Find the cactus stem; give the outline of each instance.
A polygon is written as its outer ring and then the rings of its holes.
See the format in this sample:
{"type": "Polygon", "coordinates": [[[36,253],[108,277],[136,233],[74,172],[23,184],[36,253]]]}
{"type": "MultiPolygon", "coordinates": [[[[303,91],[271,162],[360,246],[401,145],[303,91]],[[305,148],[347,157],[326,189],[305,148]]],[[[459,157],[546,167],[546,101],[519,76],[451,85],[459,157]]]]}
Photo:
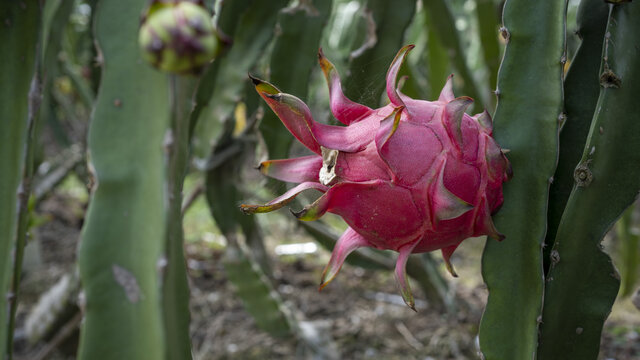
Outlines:
{"type": "MultiPolygon", "coordinates": [[[[28,107],[27,130],[26,151],[24,152],[22,182],[19,187],[18,196],[18,225],[16,235],[13,277],[9,302],[10,307],[8,335],[7,342],[7,359],[12,359],[13,351],[13,334],[15,329],[15,325],[22,268],[24,253],[24,248],[27,241],[28,231],[28,202],[31,191],[31,179],[33,172],[33,160],[35,143],[34,137],[37,115],[38,117],[42,97],[41,88],[41,78],[39,69],[40,65],[40,57],[37,56],[35,62],[35,71],[32,80],[28,96],[28,107]]],[[[39,52],[39,46],[37,46],[36,54],[39,52]]]]}
{"type": "Polygon", "coordinates": [[[167,259],[164,270],[163,299],[163,312],[165,325],[166,349],[169,358],[181,358],[190,352],[189,327],[189,310],[188,306],[189,292],[187,281],[186,264],[183,250],[182,199],[183,183],[186,173],[189,155],[188,149],[189,143],[189,114],[191,110],[190,103],[194,93],[196,84],[194,80],[189,78],[170,74],[171,127],[166,132],[170,135],[165,137],[167,172],[168,203],[166,210],[167,223],[166,228],[165,250],[167,259]]]}

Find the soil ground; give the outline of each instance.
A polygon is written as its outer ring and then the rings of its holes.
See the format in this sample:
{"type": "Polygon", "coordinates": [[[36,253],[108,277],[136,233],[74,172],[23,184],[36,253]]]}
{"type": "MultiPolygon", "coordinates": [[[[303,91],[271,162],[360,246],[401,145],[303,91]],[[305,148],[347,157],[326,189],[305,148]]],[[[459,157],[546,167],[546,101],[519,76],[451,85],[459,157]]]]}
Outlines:
{"type": "MultiPolygon", "coordinates": [[[[401,301],[391,272],[365,270],[346,264],[336,279],[320,294],[316,288],[329,253],[321,249],[312,255],[276,257],[273,251],[279,237],[288,232],[287,242],[311,242],[295,225],[284,224],[267,238],[267,247],[272,258],[276,286],[285,302],[296,309],[296,315],[319,330],[318,336],[332,343],[326,350],[341,359],[477,359],[476,334],[487,294],[479,273],[483,239],[470,239],[454,254],[453,261],[460,276],[456,279],[448,278],[459,300],[470,305],[452,314],[447,314],[435,308],[414,285],[414,292],[418,301],[418,312],[411,311],[401,301]]],[[[274,338],[258,329],[252,318],[245,310],[226,277],[220,260],[224,250],[217,244],[214,226],[198,219],[209,215],[195,210],[185,218],[189,272],[191,278],[192,342],[195,359],[299,359],[312,358],[304,345],[293,338],[274,338]]],[[[35,304],[39,296],[63,276],[74,271],[76,250],[82,224],[83,202],[61,189],[38,206],[38,215],[47,219],[35,232],[36,236],[30,247],[39,248],[32,263],[27,264],[22,283],[16,345],[17,359],[33,359],[48,344],[45,340],[31,345],[24,337],[24,320],[35,304]]],[[[618,300],[604,331],[600,359],[632,360],[640,358],[640,313],[628,299],[618,300]]],[[[73,353],[65,352],[62,346],[47,355],[44,359],[75,359],[73,353]]],[[[72,349],[77,340],[77,331],[66,344],[72,349]]]]}

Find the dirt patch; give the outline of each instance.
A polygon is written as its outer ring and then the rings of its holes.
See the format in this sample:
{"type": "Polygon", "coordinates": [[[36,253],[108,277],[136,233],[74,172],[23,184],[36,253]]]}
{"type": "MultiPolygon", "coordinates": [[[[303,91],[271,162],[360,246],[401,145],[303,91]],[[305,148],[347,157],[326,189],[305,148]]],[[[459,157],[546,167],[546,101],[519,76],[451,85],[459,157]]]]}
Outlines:
{"type": "MultiPolygon", "coordinates": [[[[476,341],[478,326],[486,298],[486,292],[479,275],[479,258],[484,241],[471,240],[456,253],[453,260],[461,277],[451,281],[458,298],[468,305],[451,314],[436,309],[415,285],[413,290],[419,303],[417,314],[403,304],[391,272],[373,271],[345,265],[337,278],[319,294],[317,287],[327,254],[323,252],[303,257],[289,257],[274,259],[274,283],[286,304],[295,310],[296,317],[318,331],[318,336],[329,338],[339,359],[478,359],[476,341]]],[[[192,338],[193,351],[196,359],[308,359],[309,347],[294,338],[274,338],[258,329],[252,317],[247,313],[226,277],[222,262],[223,251],[197,240],[187,246],[188,261],[191,286],[192,338]]],[[[81,205],[69,205],[70,199],[58,194],[43,202],[38,211],[38,215],[50,217],[48,221],[37,229],[35,240],[39,245],[39,262],[25,270],[19,309],[16,348],[17,359],[30,359],[45,346],[44,342],[30,344],[24,337],[24,318],[31,311],[39,296],[64,275],[73,271],[78,240],[82,224],[81,205]]],[[[640,357],[638,314],[615,316],[622,311],[614,307],[614,313],[604,332],[600,359],[626,360],[640,357]]],[[[48,359],[75,359],[71,348],[49,354],[48,359]]],[[[625,305],[623,310],[633,314],[634,308],[625,305]]],[[[74,340],[66,344],[77,344],[77,332],[74,340]]]]}

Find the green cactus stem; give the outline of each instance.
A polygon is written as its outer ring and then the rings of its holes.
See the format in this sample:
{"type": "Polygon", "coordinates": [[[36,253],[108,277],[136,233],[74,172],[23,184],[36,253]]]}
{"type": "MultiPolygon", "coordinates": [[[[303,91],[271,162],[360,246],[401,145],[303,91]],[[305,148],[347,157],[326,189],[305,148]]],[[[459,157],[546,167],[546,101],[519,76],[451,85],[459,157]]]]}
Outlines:
{"type": "Polygon", "coordinates": [[[459,33],[455,26],[455,20],[450,8],[449,2],[444,0],[423,0],[425,12],[429,18],[428,24],[432,25],[430,31],[434,32],[435,37],[441,46],[445,48],[450,61],[463,82],[462,93],[476,100],[471,111],[474,113],[481,111],[482,104],[486,102],[478,88],[467,64],[465,55],[459,33]]]}
{"type": "MultiPolygon", "coordinates": [[[[262,241],[253,218],[245,216],[239,210],[233,211],[228,210],[236,208],[242,197],[238,184],[240,181],[238,176],[240,167],[244,164],[243,158],[253,147],[246,143],[241,134],[236,137],[232,136],[233,128],[233,121],[228,121],[225,125],[225,132],[214,149],[213,157],[239,144],[243,149],[240,155],[226,160],[219,166],[207,172],[206,177],[206,197],[213,217],[228,243],[223,262],[226,274],[234,286],[236,295],[241,299],[247,310],[254,318],[261,329],[275,336],[281,337],[296,334],[293,330],[295,326],[295,319],[287,314],[287,310],[268,277],[264,264],[259,265],[259,261],[249,249],[251,242],[262,241]],[[241,243],[238,233],[240,229],[244,232],[245,244],[241,243]]],[[[252,123],[246,130],[251,131],[252,123]]]]}
{"type": "Polygon", "coordinates": [[[225,271],[229,279],[234,286],[236,295],[241,299],[246,309],[253,317],[259,328],[276,337],[286,337],[294,334],[292,327],[294,320],[292,315],[284,305],[283,301],[275,290],[266,276],[256,262],[251,260],[246,251],[231,242],[226,251],[223,262],[225,271]]]}
{"type": "Polygon", "coordinates": [[[95,18],[95,38],[101,54],[102,76],[90,127],[88,142],[94,185],[86,221],[83,229],[78,261],[86,302],[78,358],[87,360],[102,359],[163,359],[165,351],[163,333],[158,267],[164,246],[165,224],[163,140],[169,121],[168,82],[165,76],[140,61],[137,37],[140,14],[146,4],[146,0],[110,0],[97,3],[95,18]]]}
{"type": "Polygon", "coordinates": [[[606,28],[608,13],[608,7],[602,0],[583,0],[580,5],[577,17],[578,28],[577,33],[582,40],[569,68],[564,84],[565,94],[565,114],[560,135],[560,149],[557,168],[550,188],[549,201],[548,229],[545,242],[544,256],[545,262],[545,272],[549,269],[550,254],[561,217],[574,184],[574,171],[581,158],[600,91],[599,77],[603,40],[606,28]]]}
{"type": "Polygon", "coordinates": [[[449,60],[446,48],[442,45],[440,40],[434,29],[436,25],[431,22],[430,18],[427,14],[425,9],[423,9],[424,16],[424,20],[427,26],[427,52],[426,61],[428,65],[428,80],[430,91],[430,98],[435,99],[438,95],[444,86],[448,76],[451,71],[449,67],[449,60]]]}
{"type": "Polygon", "coordinates": [[[188,168],[189,128],[189,115],[192,110],[191,106],[197,83],[196,79],[171,74],[170,80],[171,125],[165,137],[167,192],[168,191],[166,211],[166,242],[165,246],[166,266],[164,270],[162,286],[162,298],[166,354],[166,359],[186,359],[191,357],[191,347],[189,327],[190,320],[189,303],[190,290],[188,284],[184,247],[184,235],[182,223],[182,195],[184,179],[188,168]]]}
{"type": "Polygon", "coordinates": [[[478,23],[480,40],[482,44],[482,54],[488,70],[488,78],[491,91],[497,88],[497,78],[499,65],[500,49],[498,38],[498,26],[499,22],[498,11],[498,7],[495,0],[476,0],[476,16],[478,23]]]}
{"type": "MultiPolygon", "coordinates": [[[[227,34],[234,34],[235,30],[240,22],[241,17],[253,0],[237,0],[230,2],[226,1],[221,4],[216,29],[219,34],[225,39],[217,55],[218,59],[226,55],[229,48],[229,39],[227,34]]],[[[194,106],[191,112],[189,130],[190,138],[193,138],[195,127],[203,111],[209,106],[209,102],[211,101],[215,86],[217,74],[220,67],[220,61],[214,61],[211,65],[206,68],[201,76],[201,80],[194,98],[194,106]]],[[[202,146],[205,149],[201,151],[206,155],[206,147],[202,146]]],[[[199,140],[196,136],[195,141],[199,140]]],[[[198,146],[193,147],[198,149],[198,146]]]]}
{"type": "Polygon", "coordinates": [[[640,111],[637,95],[640,91],[640,24],[637,20],[640,16],[640,3],[635,2],[611,6],[602,50],[600,73],[600,93],[583,153],[574,175],[576,181],[559,224],[551,257],[551,267],[548,273],[541,330],[539,359],[592,359],[597,357],[603,324],[610,312],[620,284],[619,276],[608,255],[602,251],[601,242],[605,234],[626,209],[637,197],[640,190],[640,150],[640,122],[637,115],[640,111]]]}
{"type": "MultiPolygon", "coordinates": [[[[279,32],[275,35],[274,46],[270,60],[270,78],[272,82],[280,84],[282,88],[305,99],[309,85],[309,79],[312,69],[317,66],[317,53],[323,29],[331,9],[332,1],[316,0],[305,3],[301,3],[298,7],[282,10],[278,16],[279,32]],[[293,72],[297,76],[290,76],[293,72]]],[[[264,138],[270,158],[288,158],[289,150],[293,139],[276,115],[270,111],[266,111],[260,124],[260,131],[264,138]]],[[[271,185],[276,185],[274,180],[271,185]]]]}
{"type": "Polygon", "coordinates": [[[354,101],[374,108],[378,107],[384,88],[384,82],[379,80],[378,76],[386,73],[388,66],[399,48],[403,46],[403,39],[405,31],[408,27],[415,12],[416,2],[411,0],[388,1],[384,0],[367,0],[366,7],[370,13],[366,14],[367,28],[366,40],[362,46],[351,53],[349,65],[349,75],[344,82],[344,91],[348,98],[354,101]]]}
{"type": "Polygon", "coordinates": [[[513,166],[513,179],[504,186],[504,205],[494,218],[496,226],[507,238],[501,242],[487,241],[482,260],[482,273],[489,291],[488,303],[480,325],[479,337],[481,351],[486,359],[530,359],[535,356],[538,342],[538,324],[542,310],[543,282],[542,245],[546,234],[548,189],[550,181],[554,173],[558,151],[558,119],[562,112],[563,94],[563,58],[565,54],[565,23],[566,1],[549,1],[507,0],[504,7],[502,32],[507,44],[498,79],[498,102],[494,123],[495,138],[504,148],[511,149],[507,155],[513,166]]]}
{"type": "MultiPolygon", "coordinates": [[[[24,214],[21,220],[22,226],[18,226],[18,201],[25,206],[29,192],[21,182],[28,178],[23,177],[24,172],[28,170],[25,144],[32,133],[29,123],[33,124],[37,94],[33,91],[40,85],[35,81],[36,60],[38,56],[37,45],[40,27],[40,9],[37,1],[23,2],[8,1],[0,3],[0,17],[3,22],[0,34],[0,56],[2,67],[0,74],[0,185],[0,250],[0,310],[0,357],[11,358],[13,341],[12,330],[13,325],[7,326],[10,322],[14,324],[7,311],[9,303],[15,304],[16,294],[10,288],[12,273],[12,251],[16,238],[24,238],[25,234],[20,235],[19,231],[24,231],[24,214]]],[[[19,267],[21,254],[17,254],[15,265],[19,267]]],[[[15,306],[11,312],[15,313],[15,306]]]]}
{"type": "Polygon", "coordinates": [[[233,43],[223,56],[217,57],[218,66],[215,77],[214,84],[209,93],[211,97],[207,110],[199,113],[199,119],[195,125],[192,150],[196,159],[207,159],[211,153],[211,146],[218,134],[219,124],[230,119],[245,87],[247,74],[252,70],[258,60],[263,56],[265,48],[272,39],[279,10],[289,2],[284,0],[273,0],[271,1],[253,1],[242,13],[235,28],[235,33],[231,34],[233,43]]]}

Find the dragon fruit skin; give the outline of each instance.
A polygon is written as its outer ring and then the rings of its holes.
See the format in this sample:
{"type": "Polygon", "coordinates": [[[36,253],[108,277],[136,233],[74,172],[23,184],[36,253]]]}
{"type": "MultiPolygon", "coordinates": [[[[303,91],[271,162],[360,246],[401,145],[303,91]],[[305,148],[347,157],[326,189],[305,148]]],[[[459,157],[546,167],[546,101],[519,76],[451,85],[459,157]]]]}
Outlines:
{"type": "Polygon", "coordinates": [[[258,92],[296,138],[315,154],[298,158],[266,161],[259,166],[263,174],[280,180],[300,184],[265,205],[240,205],[245,213],[269,212],[281,208],[306,189],[316,189],[323,193],[315,202],[294,213],[300,220],[316,220],[326,212],[339,214],[350,226],[337,242],[322,277],[320,290],[336,276],[348,254],[360,247],[399,251],[395,274],[403,297],[408,306],[414,309],[414,301],[404,268],[410,254],[441,249],[447,268],[453,276],[457,276],[450,262],[450,257],[460,243],[468,237],[487,235],[500,240],[504,237],[494,227],[491,217],[503,203],[502,184],[511,177],[511,168],[501,149],[492,137],[492,120],[486,111],[472,117],[464,112],[473,100],[467,97],[453,98],[451,75],[438,98],[433,102],[411,99],[395,88],[398,71],[412,45],[400,49],[388,70],[386,91],[391,103],[377,110],[348,100],[342,92],[339,76],[333,65],[319,51],[319,61],[329,86],[331,112],[344,126],[330,126],[314,121],[307,106],[299,98],[282,92],[267,82],[252,78],[258,92]]]}

